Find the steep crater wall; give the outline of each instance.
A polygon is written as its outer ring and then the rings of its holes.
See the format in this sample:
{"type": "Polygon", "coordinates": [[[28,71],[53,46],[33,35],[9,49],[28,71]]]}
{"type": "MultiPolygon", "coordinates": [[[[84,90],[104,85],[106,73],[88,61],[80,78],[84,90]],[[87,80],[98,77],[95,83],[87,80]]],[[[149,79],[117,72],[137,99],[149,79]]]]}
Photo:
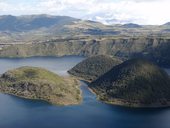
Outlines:
{"type": "Polygon", "coordinates": [[[150,59],[161,65],[168,66],[170,66],[169,47],[170,49],[170,39],[160,38],[149,38],[141,37],[139,38],[100,38],[94,39],[72,40],[64,40],[61,42],[57,40],[56,41],[54,40],[41,43],[23,44],[15,45],[4,47],[0,50],[0,56],[3,57],[22,57],[41,56],[58,56],[73,55],[88,56],[104,54],[115,56],[125,59],[136,57],[145,57],[150,59]]]}

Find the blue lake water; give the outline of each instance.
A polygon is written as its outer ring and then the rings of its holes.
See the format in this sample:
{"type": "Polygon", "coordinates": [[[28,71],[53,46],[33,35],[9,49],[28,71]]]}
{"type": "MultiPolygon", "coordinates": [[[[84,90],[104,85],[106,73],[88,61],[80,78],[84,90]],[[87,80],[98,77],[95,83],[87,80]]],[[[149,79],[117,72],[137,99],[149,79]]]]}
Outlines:
{"type": "MultiPolygon", "coordinates": [[[[5,94],[0,93],[0,128],[170,128],[170,108],[157,108],[153,109],[149,108],[129,108],[111,105],[106,104],[96,100],[96,97],[88,90],[87,85],[83,82],[80,83],[82,84],[81,88],[83,92],[83,100],[82,104],[73,106],[54,106],[42,101],[29,100],[16,97],[5,94]]],[[[10,69],[22,66],[31,66],[42,67],[52,71],[60,75],[68,75],[67,70],[71,68],[76,64],[84,59],[83,57],[70,56],[68,57],[62,57],[58,58],[54,57],[38,57],[18,59],[0,59],[0,74],[1,74],[10,69]]],[[[166,70],[170,73],[169,69],[166,70]]]]}

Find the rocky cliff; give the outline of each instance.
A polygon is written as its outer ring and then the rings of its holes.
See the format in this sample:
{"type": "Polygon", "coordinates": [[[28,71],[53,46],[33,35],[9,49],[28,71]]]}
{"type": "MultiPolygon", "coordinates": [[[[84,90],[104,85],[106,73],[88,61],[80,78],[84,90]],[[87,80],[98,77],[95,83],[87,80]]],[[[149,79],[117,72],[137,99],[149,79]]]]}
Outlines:
{"type": "Polygon", "coordinates": [[[166,38],[162,38],[150,37],[151,38],[143,37],[134,38],[130,37],[118,37],[120,38],[112,37],[95,37],[97,38],[91,37],[87,37],[83,39],[70,39],[54,40],[48,41],[41,43],[37,43],[25,44],[15,45],[3,47],[0,51],[0,56],[3,57],[20,57],[41,56],[56,56],[75,55],[88,56],[104,54],[109,55],[116,56],[125,59],[127,59],[135,57],[144,57],[149,59],[161,65],[165,66],[170,67],[170,57],[169,55],[170,39],[166,38]]]}

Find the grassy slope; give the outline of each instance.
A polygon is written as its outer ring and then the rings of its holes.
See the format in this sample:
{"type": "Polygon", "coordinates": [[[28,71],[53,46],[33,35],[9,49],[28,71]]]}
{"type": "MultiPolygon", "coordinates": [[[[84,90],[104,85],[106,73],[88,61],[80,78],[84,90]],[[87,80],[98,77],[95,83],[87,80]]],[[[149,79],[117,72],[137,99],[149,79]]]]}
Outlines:
{"type": "Polygon", "coordinates": [[[6,72],[5,74],[7,75],[11,75],[12,78],[16,80],[14,81],[27,80],[41,80],[39,79],[43,80],[46,79],[46,80],[55,82],[56,83],[63,83],[63,79],[59,76],[54,73],[51,72],[41,68],[33,67],[20,67],[20,68],[6,72]]]}
{"type": "Polygon", "coordinates": [[[1,80],[0,89],[2,92],[7,93],[26,98],[33,99],[39,99],[47,101],[53,104],[65,105],[72,104],[78,104],[81,100],[81,93],[79,88],[78,83],[75,79],[69,78],[63,78],[51,72],[41,68],[29,67],[23,67],[16,69],[8,71],[9,72],[4,73],[0,79],[1,80]]]}

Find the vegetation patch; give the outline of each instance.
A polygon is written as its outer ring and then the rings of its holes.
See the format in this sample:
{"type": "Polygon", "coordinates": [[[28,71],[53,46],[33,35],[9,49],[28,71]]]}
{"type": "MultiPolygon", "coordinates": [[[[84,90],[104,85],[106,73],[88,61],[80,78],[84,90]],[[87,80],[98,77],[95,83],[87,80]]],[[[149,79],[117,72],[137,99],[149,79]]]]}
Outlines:
{"type": "Polygon", "coordinates": [[[126,61],[125,62],[119,65],[114,67],[109,71],[90,84],[90,88],[98,95],[99,99],[109,103],[123,105],[144,107],[142,106],[148,107],[169,106],[170,104],[170,80],[168,74],[163,70],[158,67],[152,63],[146,60],[142,59],[134,59],[126,61]]]}
{"type": "Polygon", "coordinates": [[[88,81],[92,81],[94,80],[108,71],[114,66],[120,64],[122,61],[116,58],[113,58],[109,56],[105,55],[96,55],[98,56],[93,56],[86,59],[78,64],[70,70],[67,72],[74,76],[81,78],[88,81]]]}
{"type": "Polygon", "coordinates": [[[77,104],[81,102],[81,92],[79,88],[79,82],[73,78],[64,78],[57,75],[47,70],[42,68],[32,67],[21,67],[16,69],[8,71],[1,76],[0,79],[0,90],[1,92],[10,94],[30,99],[37,99],[44,100],[50,103],[60,105],[64,105],[77,104]]]}

